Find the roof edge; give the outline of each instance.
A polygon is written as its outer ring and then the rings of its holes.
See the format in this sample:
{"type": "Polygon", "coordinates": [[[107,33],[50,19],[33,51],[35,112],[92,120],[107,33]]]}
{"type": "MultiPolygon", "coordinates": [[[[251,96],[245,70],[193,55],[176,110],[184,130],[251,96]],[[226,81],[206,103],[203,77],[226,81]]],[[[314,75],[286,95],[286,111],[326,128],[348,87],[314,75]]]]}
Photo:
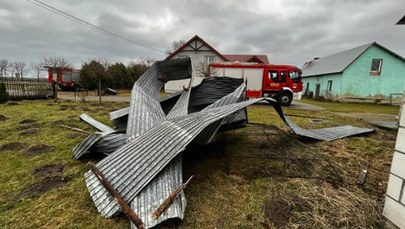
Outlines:
{"type": "Polygon", "coordinates": [[[168,60],[175,56],[177,54],[181,51],[187,46],[191,44],[194,40],[197,40],[204,44],[206,46],[213,52],[226,61],[228,61],[228,60],[225,56],[220,53],[214,48],[197,35],[196,35],[193,37],[178,48],[173,52],[167,56],[164,60],[168,60]]]}
{"type": "Polygon", "coordinates": [[[373,42],[373,44],[386,51],[392,55],[400,59],[405,62],[405,58],[398,54],[385,47],[380,44],[376,42],[373,42]]]}

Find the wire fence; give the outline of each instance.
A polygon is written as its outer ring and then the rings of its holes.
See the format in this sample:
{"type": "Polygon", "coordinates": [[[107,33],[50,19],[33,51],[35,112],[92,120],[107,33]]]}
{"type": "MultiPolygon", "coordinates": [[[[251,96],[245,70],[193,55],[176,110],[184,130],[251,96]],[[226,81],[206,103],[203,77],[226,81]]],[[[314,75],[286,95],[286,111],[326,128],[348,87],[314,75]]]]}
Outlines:
{"type": "Polygon", "coordinates": [[[52,97],[53,93],[51,85],[46,82],[41,82],[26,80],[7,79],[2,78],[4,79],[0,79],[0,83],[4,84],[10,100],[33,99],[42,99],[52,97]]]}

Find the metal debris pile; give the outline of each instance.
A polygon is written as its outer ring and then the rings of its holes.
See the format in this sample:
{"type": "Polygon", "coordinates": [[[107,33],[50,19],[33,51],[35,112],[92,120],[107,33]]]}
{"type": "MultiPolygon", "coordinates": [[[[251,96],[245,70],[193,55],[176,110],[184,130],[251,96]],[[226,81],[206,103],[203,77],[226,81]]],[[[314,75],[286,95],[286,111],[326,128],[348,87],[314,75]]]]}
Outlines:
{"type": "Polygon", "coordinates": [[[310,138],[329,141],[352,135],[370,132],[374,130],[347,126],[312,130],[300,128],[285,116],[280,106],[275,100],[268,98],[245,100],[245,82],[241,79],[236,79],[224,77],[204,79],[201,84],[193,88],[191,87],[193,79],[190,59],[186,58],[165,61],[158,61],[134,84],[131,94],[130,107],[112,112],[110,116],[115,128],[110,127],[97,121],[82,113],[80,118],[99,130],[82,141],[73,150],[74,159],[79,159],[84,155],[90,153],[100,153],[107,156],[95,165],[90,165],[91,170],[85,173],[85,182],[95,205],[103,217],[111,217],[117,215],[122,211],[131,219],[131,228],[150,228],[170,218],[178,218],[183,219],[187,201],[183,191],[187,182],[183,184],[182,161],[181,152],[190,144],[209,144],[217,132],[221,130],[239,128],[247,123],[246,107],[263,100],[271,104],[278,113],[280,117],[290,128],[296,134],[310,138]],[[171,80],[187,79],[190,78],[189,88],[182,92],[160,99],[160,92],[165,83],[171,80]]]}

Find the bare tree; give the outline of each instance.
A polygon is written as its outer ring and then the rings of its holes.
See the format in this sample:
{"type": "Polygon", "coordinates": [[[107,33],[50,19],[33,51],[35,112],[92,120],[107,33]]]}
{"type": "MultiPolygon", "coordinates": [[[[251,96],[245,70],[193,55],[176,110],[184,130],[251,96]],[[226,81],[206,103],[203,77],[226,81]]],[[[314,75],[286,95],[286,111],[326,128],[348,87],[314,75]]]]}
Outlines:
{"type": "Polygon", "coordinates": [[[176,41],[173,41],[171,47],[167,49],[166,54],[169,55],[173,53],[175,51],[180,47],[186,43],[186,41],[184,40],[180,40],[176,41]]]}
{"type": "Polygon", "coordinates": [[[14,77],[16,62],[9,62],[8,65],[8,70],[10,73],[12,79],[14,77]]]}
{"type": "Polygon", "coordinates": [[[60,72],[68,68],[72,68],[72,65],[63,57],[42,57],[40,61],[43,67],[47,68],[51,68],[53,72],[60,72]]]}
{"type": "Polygon", "coordinates": [[[156,60],[152,58],[148,57],[138,57],[136,60],[129,64],[137,64],[142,65],[149,68],[150,67],[156,62],[156,60]]]}
{"type": "Polygon", "coordinates": [[[194,65],[195,71],[198,74],[203,77],[209,77],[215,75],[217,72],[217,70],[210,67],[208,63],[203,61],[199,61],[201,62],[198,62],[194,65]]]}
{"type": "Polygon", "coordinates": [[[26,67],[26,63],[24,62],[14,62],[13,65],[13,67],[16,73],[16,78],[23,80],[25,78],[23,77],[26,71],[27,71],[26,67]]]}
{"type": "Polygon", "coordinates": [[[37,81],[39,81],[39,77],[40,73],[44,66],[43,65],[41,62],[31,62],[30,64],[31,68],[35,70],[37,77],[37,81]]]}
{"type": "Polygon", "coordinates": [[[6,75],[8,67],[8,61],[4,59],[1,59],[0,62],[0,75],[2,78],[7,76],[6,75]]]}

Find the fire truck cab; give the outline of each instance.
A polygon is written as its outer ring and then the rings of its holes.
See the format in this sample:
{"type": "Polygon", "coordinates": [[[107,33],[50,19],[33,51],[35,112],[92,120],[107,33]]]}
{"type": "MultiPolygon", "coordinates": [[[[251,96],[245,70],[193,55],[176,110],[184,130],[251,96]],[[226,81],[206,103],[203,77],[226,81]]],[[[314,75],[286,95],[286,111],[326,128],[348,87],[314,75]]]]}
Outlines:
{"type": "Polygon", "coordinates": [[[244,78],[247,84],[246,98],[269,97],[275,98],[281,105],[290,105],[293,99],[294,95],[302,91],[301,70],[297,67],[290,65],[268,65],[262,64],[240,63],[215,63],[210,65],[210,76],[225,76],[235,78],[244,78]]]}

